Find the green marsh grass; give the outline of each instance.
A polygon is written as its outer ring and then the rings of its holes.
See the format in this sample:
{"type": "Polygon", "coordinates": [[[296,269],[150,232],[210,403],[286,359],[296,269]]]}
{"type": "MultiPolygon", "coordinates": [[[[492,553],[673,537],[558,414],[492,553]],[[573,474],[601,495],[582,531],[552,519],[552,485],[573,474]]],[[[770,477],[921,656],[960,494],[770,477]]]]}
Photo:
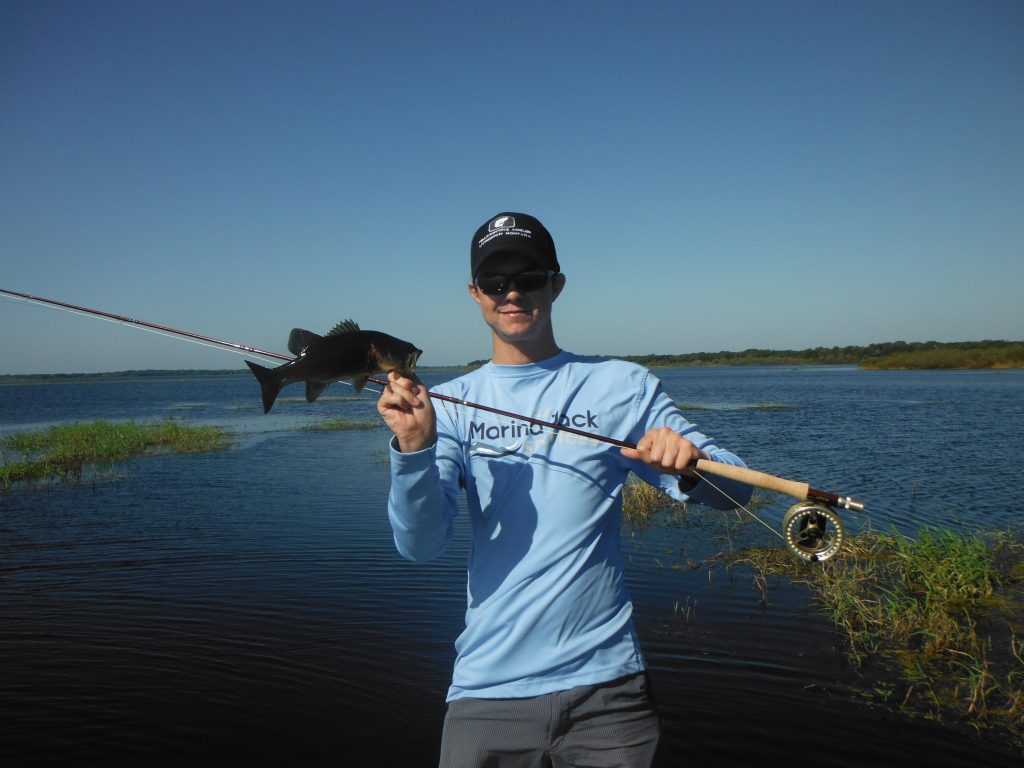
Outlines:
{"type": "Polygon", "coordinates": [[[845,549],[825,563],[810,565],[799,562],[781,548],[744,551],[732,561],[751,565],[758,573],[785,576],[808,586],[817,602],[834,623],[855,666],[875,680],[869,687],[882,701],[934,719],[965,724],[976,729],[993,728],[1008,735],[1017,746],[1024,746],[1024,595],[1024,541],[1008,532],[966,534],[925,526],[912,538],[896,532],[881,534],[869,530],[849,539],[845,549]]]}
{"type": "MultiPolygon", "coordinates": [[[[668,521],[678,526],[696,527],[706,525],[710,520],[723,525],[723,531],[719,537],[729,540],[734,532],[749,525],[753,520],[749,514],[735,510],[724,511],[698,505],[692,505],[674,500],[665,493],[630,474],[623,488],[623,523],[635,530],[645,529],[657,513],[666,513],[668,521]]],[[[775,500],[774,494],[756,489],[746,508],[755,513],[775,500]]]]}
{"type": "MultiPolygon", "coordinates": [[[[724,541],[724,552],[715,559],[733,566],[747,565],[753,572],[753,584],[767,602],[769,577],[782,578],[809,588],[813,599],[835,626],[848,656],[863,681],[863,694],[904,712],[987,732],[1024,749],[1024,538],[1006,531],[965,534],[935,527],[924,527],[912,537],[895,532],[884,534],[867,529],[847,539],[842,551],[826,562],[810,564],[797,559],[783,546],[738,549],[735,545],[751,518],[744,513],[721,513],[681,504],[632,477],[623,491],[623,521],[637,531],[646,527],[654,515],[667,512],[689,527],[715,521],[722,528],[715,536],[724,541]]],[[[757,491],[749,506],[755,513],[775,500],[773,495],[757,491]]],[[[677,569],[693,566],[688,557],[677,569]]]]}
{"type": "Polygon", "coordinates": [[[112,422],[99,420],[94,422],[62,424],[42,430],[13,434],[0,440],[0,484],[6,489],[16,482],[58,478],[64,481],[80,481],[86,466],[112,463],[155,451],[167,451],[177,453],[193,453],[220,450],[230,443],[230,432],[215,426],[188,426],[172,420],[157,422],[112,422]]]}
{"type": "Polygon", "coordinates": [[[658,512],[664,509],[671,509],[679,513],[685,513],[686,505],[672,499],[658,489],[642,481],[634,475],[630,475],[623,489],[623,521],[632,528],[644,528],[652,517],[658,512]]]}

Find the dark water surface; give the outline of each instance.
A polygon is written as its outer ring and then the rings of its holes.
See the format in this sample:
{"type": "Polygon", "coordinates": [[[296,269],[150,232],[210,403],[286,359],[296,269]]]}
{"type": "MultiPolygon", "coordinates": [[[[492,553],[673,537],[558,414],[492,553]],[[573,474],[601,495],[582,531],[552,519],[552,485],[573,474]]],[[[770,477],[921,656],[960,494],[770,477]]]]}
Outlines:
{"type": "MultiPolygon", "coordinates": [[[[97,418],[176,418],[189,423],[217,423],[237,431],[235,448],[199,456],[153,456],[106,469],[81,486],[49,485],[0,493],[0,758],[6,764],[92,764],[125,757],[154,762],[435,765],[455,637],[462,627],[467,531],[460,529],[447,555],[428,565],[410,565],[395,553],[385,510],[388,481],[385,431],[306,432],[297,427],[326,418],[376,419],[372,399],[280,404],[265,417],[253,379],[227,378],[129,383],[72,383],[0,387],[0,433],[97,418]]],[[[672,765],[734,765],[786,760],[833,766],[1019,764],[1020,756],[991,738],[886,711],[863,696],[835,635],[800,588],[774,583],[764,604],[747,570],[699,564],[728,546],[774,542],[772,533],[755,524],[726,529],[722,514],[691,511],[684,520],[664,519],[642,531],[623,530],[638,624],[661,707],[672,765]]],[[[869,515],[843,517],[854,533],[863,524],[912,532],[925,523],[967,530],[1014,527],[1022,500],[1017,469],[1024,454],[1024,375],[1020,372],[866,372],[845,368],[726,368],[658,370],[667,390],[697,424],[757,468],[861,499],[869,515]]],[[[780,498],[761,512],[776,527],[790,502],[780,498]]],[[[326,395],[350,395],[345,385],[333,385],[326,395]]]]}

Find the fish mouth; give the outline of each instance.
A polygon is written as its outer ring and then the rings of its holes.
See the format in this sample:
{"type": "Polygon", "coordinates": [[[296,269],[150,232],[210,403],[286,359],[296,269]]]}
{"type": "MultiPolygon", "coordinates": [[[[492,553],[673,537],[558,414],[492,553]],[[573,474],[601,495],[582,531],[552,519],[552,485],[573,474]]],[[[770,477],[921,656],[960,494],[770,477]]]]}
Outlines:
{"type": "Polygon", "coordinates": [[[415,371],[417,361],[423,350],[415,349],[407,354],[384,360],[380,360],[381,368],[386,371],[395,370],[402,372],[411,372],[415,371]]]}

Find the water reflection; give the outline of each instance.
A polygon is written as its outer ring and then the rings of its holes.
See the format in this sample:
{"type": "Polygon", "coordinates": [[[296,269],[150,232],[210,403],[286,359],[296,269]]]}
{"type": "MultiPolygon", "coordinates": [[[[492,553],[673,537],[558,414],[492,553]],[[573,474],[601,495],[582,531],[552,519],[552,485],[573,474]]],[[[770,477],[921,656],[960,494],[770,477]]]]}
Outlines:
{"type": "MultiPolygon", "coordinates": [[[[462,515],[451,550],[437,562],[417,567],[397,556],[384,512],[388,477],[384,431],[301,433],[295,427],[328,416],[373,419],[372,400],[288,404],[267,416],[242,406],[258,396],[247,379],[219,381],[6,387],[0,399],[0,431],[63,420],[161,417],[171,410],[184,420],[223,423],[244,435],[235,448],[214,455],[146,457],[117,468],[117,478],[80,487],[57,485],[0,494],[0,753],[11,763],[96,761],[121,757],[319,764],[341,760],[388,765],[433,765],[457,636],[463,625],[468,529],[462,515]]],[[[769,585],[767,605],[744,569],[708,568],[702,561],[729,546],[770,541],[770,533],[719,513],[694,511],[678,526],[668,519],[643,531],[625,531],[629,585],[673,754],[706,765],[735,765],[775,758],[841,766],[913,760],[937,765],[1010,764],[1010,755],[964,732],[885,713],[855,693],[856,681],[831,631],[800,589],[779,581],[769,585]]],[[[873,525],[911,528],[925,522],[973,527],[1010,525],[1018,501],[1015,461],[1023,454],[1022,376],[866,374],[850,370],[806,371],[683,369],[662,374],[670,395],[682,402],[723,404],[691,417],[755,467],[867,500],[873,525]],[[728,405],[767,402],[795,408],[742,410],[728,405]]],[[[791,501],[780,499],[762,514],[776,522],[791,501]]]]}

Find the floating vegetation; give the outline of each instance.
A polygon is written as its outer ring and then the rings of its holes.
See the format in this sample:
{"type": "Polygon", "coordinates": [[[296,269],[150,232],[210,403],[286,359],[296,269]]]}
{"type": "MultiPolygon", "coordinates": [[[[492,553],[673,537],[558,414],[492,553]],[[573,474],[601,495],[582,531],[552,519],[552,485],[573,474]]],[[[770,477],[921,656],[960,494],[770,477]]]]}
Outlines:
{"type": "Polygon", "coordinates": [[[144,423],[99,421],[58,425],[42,430],[14,434],[0,440],[0,484],[6,489],[16,482],[57,478],[66,481],[81,482],[84,467],[105,463],[110,464],[154,451],[168,451],[176,453],[194,453],[220,450],[229,444],[232,434],[223,428],[211,426],[188,426],[169,419],[159,422],[144,423]]]}
{"type": "Polygon", "coordinates": [[[1024,541],[1006,532],[965,535],[930,527],[911,538],[898,533],[880,534],[868,531],[850,539],[842,551],[827,562],[811,566],[800,563],[781,548],[748,550],[733,558],[733,563],[749,563],[759,575],[782,575],[809,586],[816,599],[844,637],[852,663],[875,680],[868,689],[881,700],[937,720],[967,724],[979,730],[992,727],[1008,734],[1015,744],[1024,747],[1024,541]]]}
{"type": "Polygon", "coordinates": [[[382,428],[383,423],[379,421],[364,420],[360,421],[347,420],[340,417],[335,417],[330,419],[312,423],[301,428],[306,431],[328,431],[351,430],[370,430],[382,428]]]}

